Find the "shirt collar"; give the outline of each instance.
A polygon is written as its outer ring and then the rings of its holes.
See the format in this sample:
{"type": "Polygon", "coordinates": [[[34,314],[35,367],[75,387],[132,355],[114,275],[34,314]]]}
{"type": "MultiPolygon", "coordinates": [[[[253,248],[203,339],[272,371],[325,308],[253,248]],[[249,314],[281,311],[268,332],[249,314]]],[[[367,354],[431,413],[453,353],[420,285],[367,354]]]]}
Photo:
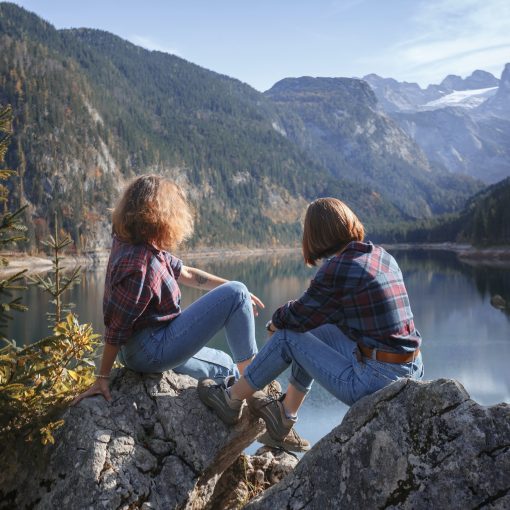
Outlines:
{"type": "Polygon", "coordinates": [[[374,246],[371,241],[364,242],[360,241],[351,241],[346,247],[344,251],[344,252],[348,250],[360,251],[361,252],[368,253],[373,251],[374,246]]]}

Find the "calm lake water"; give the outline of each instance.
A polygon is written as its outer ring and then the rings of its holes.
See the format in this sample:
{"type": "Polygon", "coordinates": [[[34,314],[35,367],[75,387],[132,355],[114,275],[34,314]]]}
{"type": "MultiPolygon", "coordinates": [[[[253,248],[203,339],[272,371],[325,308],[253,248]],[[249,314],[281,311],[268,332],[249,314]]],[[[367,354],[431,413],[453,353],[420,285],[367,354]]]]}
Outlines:
{"type": "MultiPolygon", "coordinates": [[[[510,268],[497,268],[474,266],[459,262],[454,254],[444,251],[392,251],[403,272],[417,326],[423,337],[423,353],[426,380],[444,377],[460,380],[474,399],[485,406],[504,401],[510,403],[510,317],[490,306],[490,296],[496,293],[510,299],[510,268]]],[[[198,267],[227,278],[243,281],[267,305],[256,320],[258,342],[261,347],[266,341],[264,325],[279,305],[300,295],[305,290],[316,269],[305,268],[299,254],[286,253],[261,257],[226,257],[221,260],[201,260],[185,259],[186,264],[198,267]]],[[[314,443],[340,422],[348,408],[316,384],[303,406],[296,429],[314,443]]],[[[82,284],[70,292],[69,300],[74,302],[81,321],[93,324],[96,331],[102,333],[102,299],[104,276],[104,268],[82,273],[82,284]]],[[[48,329],[43,315],[49,308],[48,298],[37,288],[30,288],[23,300],[30,308],[30,312],[16,315],[16,320],[10,325],[9,337],[18,339],[18,343],[29,343],[42,337],[48,329]]],[[[199,290],[183,288],[183,307],[200,297],[199,290]]],[[[228,350],[224,337],[220,334],[208,345],[228,350]]],[[[284,386],[285,376],[279,380],[284,386]]]]}

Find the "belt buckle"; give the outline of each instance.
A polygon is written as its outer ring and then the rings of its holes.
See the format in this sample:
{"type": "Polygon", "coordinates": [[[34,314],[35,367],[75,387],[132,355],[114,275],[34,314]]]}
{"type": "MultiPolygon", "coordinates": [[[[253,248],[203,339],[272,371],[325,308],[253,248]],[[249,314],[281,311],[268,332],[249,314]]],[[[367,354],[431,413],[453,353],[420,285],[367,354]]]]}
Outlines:
{"type": "Polygon", "coordinates": [[[373,348],[371,354],[370,358],[373,360],[377,361],[377,353],[378,349],[377,348],[373,348]]]}

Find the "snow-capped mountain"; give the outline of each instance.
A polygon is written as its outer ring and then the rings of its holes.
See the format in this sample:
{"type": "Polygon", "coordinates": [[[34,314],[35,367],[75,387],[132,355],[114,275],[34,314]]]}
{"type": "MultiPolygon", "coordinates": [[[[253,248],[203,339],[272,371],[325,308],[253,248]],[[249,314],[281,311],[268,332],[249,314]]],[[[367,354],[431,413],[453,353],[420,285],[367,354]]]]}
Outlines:
{"type": "Polygon", "coordinates": [[[424,104],[417,108],[421,110],[431,110],[449,107],[475,108],[479,106],[489,98],[495,95],[499,87],[490,87],[488,88],[469,90],[456,90],[437,99],[424,104]]]}
{"type": "Polygon", "coordinates": [[[430,160],[439,163],[451,172],[466,174],[480,179],[488,183],[496,182],[510,175],[510,64],[506,64],[500,80],[488,72],[477,70],[464,79],[459,76],[449,75],[439,85],[430,85],[424,89],[415,83],[399,82],[390,78],[382,78],[373,74],[364,77],[374,91],[379,102],[379,107],[393,118],[422,149],[430,160]]]}
{"type": "Polygon", "coordinates": [[[490,73],[476,69],[471,75],[464,79],[455,75],[448,75],[439,85],[433,84],[424,89],[416,83],[400,82],[391,78],[383,78],[375,74],[368,75],[363,78],[373,89],[384,111],[388,112],[429,110],[449,106],[457,106],[470,108],[478,106],[495,93],[499,85],[499,80],[490,73]]]}

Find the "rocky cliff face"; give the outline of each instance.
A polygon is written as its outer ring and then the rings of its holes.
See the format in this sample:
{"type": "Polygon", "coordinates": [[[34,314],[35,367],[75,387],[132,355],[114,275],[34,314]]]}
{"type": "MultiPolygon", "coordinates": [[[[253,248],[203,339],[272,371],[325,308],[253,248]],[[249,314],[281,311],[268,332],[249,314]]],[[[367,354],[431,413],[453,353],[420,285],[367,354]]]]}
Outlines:
{"type": "Polygon", "coordinates": [[[402,380],[354,404],[341,424],[319,442],[300,462],[294,472],[246,507],[254,510],[274,508],[301,509],[336,508],[423,509],[510,508],[510,407],[507,403],[484,408],[473,401],[459,383],[448,380],[439,380],[427,383],[402,380]]]}
{"type": "MultiPolygon", "coordinates": [[[[510,63],[507,63],[502,73],[501,78],[497,92],[494,97],[490,98],[480,109],[479,115],[486,117],[497,117],[506,121],[510,121],[510,63]]],[[[506,141],[510,140],[508,137],[506,141]]]]}
{"type": "Polygon", "coordinates": [[[488,72],[481,70],[475,70],[472,74],[464,79],[457,75],[449,75],[443,80],[439,86],[445,90],[473,90],[494,87],[498,87],[499,81],[495,76],[488,72]]]}
{"type": "Polygon", "coordinates": [[[435,161],[454,173],[468,175],[482,180],[487,183],[494,183],[501,180],[510,174],[510,122],[490,116],[481,118],[462,108],[446,107],[427,111],[415,112],[396,112],[391,115],[402,129],[408,133],[421,147],[431,161],[435,161]]]}

